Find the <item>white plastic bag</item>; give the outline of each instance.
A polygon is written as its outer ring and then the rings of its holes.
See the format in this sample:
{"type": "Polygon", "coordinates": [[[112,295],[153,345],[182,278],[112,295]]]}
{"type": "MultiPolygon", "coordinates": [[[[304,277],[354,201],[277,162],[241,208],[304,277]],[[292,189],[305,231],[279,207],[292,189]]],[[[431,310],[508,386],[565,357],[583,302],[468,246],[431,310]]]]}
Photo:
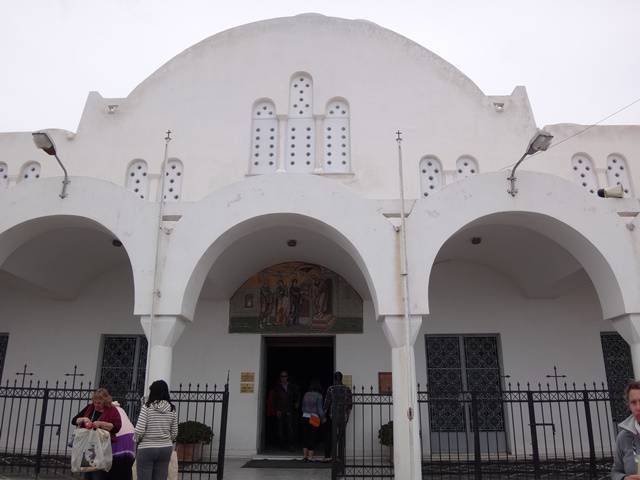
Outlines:
{"type": "Polygon", "coordinates": [[[101,470],[108,471],[111,469],[112,461],[111,441],[109,432],[101,429],[91,429],[77,428],[74,433],[73,447],[71,458],[71,472],[91,472],[101,470]]]}

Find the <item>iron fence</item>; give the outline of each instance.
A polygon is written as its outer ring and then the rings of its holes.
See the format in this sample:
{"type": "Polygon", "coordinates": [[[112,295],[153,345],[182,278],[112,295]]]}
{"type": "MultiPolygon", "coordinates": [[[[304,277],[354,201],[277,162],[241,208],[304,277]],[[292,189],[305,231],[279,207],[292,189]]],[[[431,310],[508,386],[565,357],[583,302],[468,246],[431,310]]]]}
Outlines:
{"type": "MultiPolygon", "coordinates": [[[[38,475],[42,473],[61,474],[70,470],[71,443],[74,427],[71,423],[72,417],[88,404],[94,390],[91,383],[75,385],[64,382],[16,382],[7,382],[0,389],[0,467],[5,471],[38,475]]],[[[208,425],[214,432],[214,439],[199,451],[196,458],[179,461],[179,469],[182,479],[196,479],[223,478],[229,393],[227,383],[223,387],[204,385],[180,384],[178,389],[171,392],[172,401],[176,407],[179,422],[197,421],[208,425]]],[[[114,398],[127,413],[134,425],[142,404],[139,392],[115,392],[114,398]]]]}
{"type": "MultiPolygon", "coordinates": [[[[614,419],[612,407],[619,399],[611,394],[605,385],[542,385],[522,387],[518,384],[503,390],[488,392],[456,392],[452,393],[417,391],[423,478],[491,480],[505,478],[514,479],[595,479],[608,478],[614,452],[618,418],[614,419]]],[[[346,427],[346,451],[342,457],[338,454],[334,461],[332,479],[374,479],[393,478],[392,449],[381,445],[379,438],[380,427],[393,420],[392,395],[374,393],[373,388],[354,389],[352,411],[346,427]]]]}

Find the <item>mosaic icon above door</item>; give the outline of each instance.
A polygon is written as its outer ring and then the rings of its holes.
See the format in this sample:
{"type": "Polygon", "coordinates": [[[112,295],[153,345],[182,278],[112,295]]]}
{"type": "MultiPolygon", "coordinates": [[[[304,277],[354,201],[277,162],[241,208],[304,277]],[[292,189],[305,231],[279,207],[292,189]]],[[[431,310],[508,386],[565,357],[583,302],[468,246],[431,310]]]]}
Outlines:
{"type": "Polygon", "coordinates": [[[341,276],[323,266],[300,262],[289,262],[275,265],[263,270],[250,278],[235,292],[230,301],[230,312],[229,333],[363,333],[363,302],[361,297],[341,276]]]}

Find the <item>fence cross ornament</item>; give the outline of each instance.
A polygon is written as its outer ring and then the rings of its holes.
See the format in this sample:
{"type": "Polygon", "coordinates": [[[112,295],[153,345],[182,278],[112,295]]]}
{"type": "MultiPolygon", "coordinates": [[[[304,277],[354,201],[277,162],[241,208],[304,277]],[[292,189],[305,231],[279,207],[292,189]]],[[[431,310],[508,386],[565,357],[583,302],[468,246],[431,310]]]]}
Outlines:
{"type": "Polygon", "coordinates": [[[554,365],[553,369],[554,373],[553,375],[546,375],[547,378],[554,378],[556,389],[557,390],[559,390],[559,386],[558,379],[561,378],[565,378],[568,376],[564,375],[558,375],[557,371],[557,367],[554,365]]]}
{"type": "Polygon", "coordinates": [[[71,376],[72,378],[72,387],[70,388],[75,388],[76,377],[83,377],[84,375],[84,373],[77,373],[77,365],[74,365],[74,368],[73,373],[65,373],[64,376],[67,377],[71,376]]]}
{"type": "Polygon", "coordinates": [[[27,365],[25,364],[22,372],[18,372],[17,371],[16,376],[22,376],[22,379],[21,388],[24,387],[27,375],[28,376],[32,376],[33,374],[33,372],[27,372],[27,365]]]}

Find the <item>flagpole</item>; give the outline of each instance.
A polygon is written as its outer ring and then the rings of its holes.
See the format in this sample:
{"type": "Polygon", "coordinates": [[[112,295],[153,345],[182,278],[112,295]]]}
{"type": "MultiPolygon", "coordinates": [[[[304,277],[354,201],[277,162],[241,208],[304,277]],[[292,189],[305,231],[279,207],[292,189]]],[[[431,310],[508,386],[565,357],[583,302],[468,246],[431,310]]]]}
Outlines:
{"type": "MultiPolygon", "coordinates": [[[[404,182],[403,177],[402,152],[402,132],[398,130],[396,133],[396,139],[398,150],[398,165],[400,196],[401,238],[401,275],[403,286],[405,328],[405,346],[407,353],[411,344],[411,324],[410,305],[409,288],[408,265],[406,234],[404,182]]],[[[414,480],[413,476],[414,450],[414,413],[413,402],[415,385],[413,385],[414,373],[414,363],[412,359],[407,358],[408,390],[408,400],[406,408],[406,414],[409,421],[409,429],[410,441],[409,445],[410,469],[411,475],[409,480],[414,480]]]]}
{"type": "Polygon", "coordinates": [[[171,130],[166,131],[163,159],[160,170],[160,180],[156,197],[158,200],[158,213],[156,237],[154,270],[153,275],[153,283],[152,300],[150,312],[150,319],[148,331],[148,345],[147,352],[145,393],[150,384],[151,360],[153,345],[152,341],[153,335],[153,329],[157,308],[158,301],[161,295],[160,288],[160,254],[162,229],[162,219],[164,214],[165,198],[164,194],[165,182],[165,173],[168,156],[168,147],[171,140],[171,130]]]}

